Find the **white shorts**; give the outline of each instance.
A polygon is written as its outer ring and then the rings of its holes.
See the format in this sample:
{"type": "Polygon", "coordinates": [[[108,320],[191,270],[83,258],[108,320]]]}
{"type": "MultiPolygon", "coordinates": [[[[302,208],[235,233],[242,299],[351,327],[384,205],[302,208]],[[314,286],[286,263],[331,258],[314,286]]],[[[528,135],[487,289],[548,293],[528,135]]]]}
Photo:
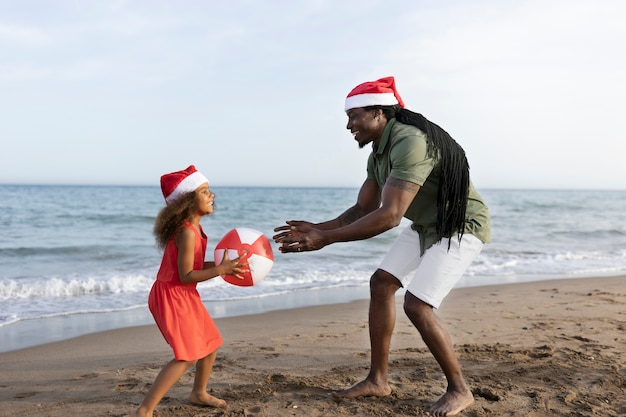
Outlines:
{"type": "Polygon", "coordinates": [[[482,241],[473,235],[464,234],[461,241],[453,237],[450,242],[450,248],[448,252],[448,239],[444,239],[426,250],[423,256],[420,256],[420,248],[419,233],[408,226],[397,238],[381,262],[379,268],[395,276],[412,295],[434,307],[438,308],[444,299],[460,279],[473,260],[478,256],[484,245],[482,241]],[[408,275],[415,270],[412,276],[408,275]]]}

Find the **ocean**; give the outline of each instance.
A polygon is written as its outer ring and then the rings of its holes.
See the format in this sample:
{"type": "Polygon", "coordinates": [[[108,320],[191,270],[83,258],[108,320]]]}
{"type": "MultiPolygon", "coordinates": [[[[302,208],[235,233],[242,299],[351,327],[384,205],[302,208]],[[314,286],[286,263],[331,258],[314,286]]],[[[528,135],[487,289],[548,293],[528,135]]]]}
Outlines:
{"type": "MultiPolygon", "coordinates": [[[[68,338],[98,330],[153,323],[145,302],[162,258],[152,235],[154,218],[164,203],[158,186],[94,186],[0,185],[0,352],[68,338]]],[[[459,283],[458,287],[513,283],[538,280],[626,274],[626,190],[528,190],[478,189],[491,210],[493,243],[487,245],[459,283]]],[[[237,287],[217,278],[198,285],[199,292],[214,318],[368,298],[368,279],[393,239],[409,222],[405,221],[401,226],[366,241],[334,244],[316,252],[281,254],[273,243],[275,263],[267,277],[255,287],[237,287]]],[[[202,224],[209,238],[207,260],[213,259],[213,249],[221,237],[233,227],[247,227],[259,230],[271,238],[274,229],[288,219],[318,221],[334,218],[355,202],[358,188],[211,187],[216,195],[214,215],[203,217],[202,224]]]]}

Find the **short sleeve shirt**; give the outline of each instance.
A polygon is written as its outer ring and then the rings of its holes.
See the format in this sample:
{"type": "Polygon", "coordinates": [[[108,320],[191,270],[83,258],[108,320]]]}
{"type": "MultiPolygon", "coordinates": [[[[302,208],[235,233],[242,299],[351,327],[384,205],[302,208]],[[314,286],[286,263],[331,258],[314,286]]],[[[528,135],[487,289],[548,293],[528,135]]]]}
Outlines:
{"type": "MultiPolygon", "coordinates": [[[[368,159],[367,170],[367,178],[375,180],[382,191],[389,177],[411,182],[419,185],[420,189],[404,216],[413,222],[412,228],[420,233],[421,253],[437,242],[436,224],[437,212],[437,197],[440,175],[440,166],[436,160],[428,156],[427,135],[415,126],[401,123],[392,118],[387,124],[378,145],[374,145],[368,159]]],[[[488,209],[481,197],[470,182],[466,219],[465,233],[472,234],[485,243],[490,242],[490,222],[488,209]]]]}

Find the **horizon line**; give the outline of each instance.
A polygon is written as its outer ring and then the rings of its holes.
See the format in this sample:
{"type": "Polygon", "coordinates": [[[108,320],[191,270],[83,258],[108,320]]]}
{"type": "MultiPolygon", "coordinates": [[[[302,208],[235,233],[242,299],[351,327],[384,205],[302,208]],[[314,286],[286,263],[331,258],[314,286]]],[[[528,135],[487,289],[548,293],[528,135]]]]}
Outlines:
{"type": "MultiPolygon", "coordinates": [[[[99,183],[6,183],[0,182],[0,186],[7,187],[17,187],[21,186],[38,187],[153,187],[158,188],[159,184],[131,184],[99,183]]],[[[626,188],[592,188],[550,187],[508,186],[478,187],[474,186],[478,190],[498,190],[505,191],[509,190],[516,191],[626,191],[626,188]]],[[[212,186],[212,188],[283,188],[285,189],[294,188],[342,189],[359,189],[361,186],[343,185],[243,185],[239,184],[237,185],[226,185],[212,186]]]]}

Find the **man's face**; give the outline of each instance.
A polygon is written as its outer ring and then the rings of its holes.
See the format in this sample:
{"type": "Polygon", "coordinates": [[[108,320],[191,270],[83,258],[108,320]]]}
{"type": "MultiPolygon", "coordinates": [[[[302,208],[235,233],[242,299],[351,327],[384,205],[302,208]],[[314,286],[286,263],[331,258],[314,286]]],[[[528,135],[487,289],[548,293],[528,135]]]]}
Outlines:
{"type": "Polygon", "coordinates": [[[380,110],[367,110],[363,108],[355,108],[347,111],[348,121],[346,128],[351,131],[360,148],[362,148],[372,142],[377,143],[381,136],[386,123],[386,119],[380,110]]]}

